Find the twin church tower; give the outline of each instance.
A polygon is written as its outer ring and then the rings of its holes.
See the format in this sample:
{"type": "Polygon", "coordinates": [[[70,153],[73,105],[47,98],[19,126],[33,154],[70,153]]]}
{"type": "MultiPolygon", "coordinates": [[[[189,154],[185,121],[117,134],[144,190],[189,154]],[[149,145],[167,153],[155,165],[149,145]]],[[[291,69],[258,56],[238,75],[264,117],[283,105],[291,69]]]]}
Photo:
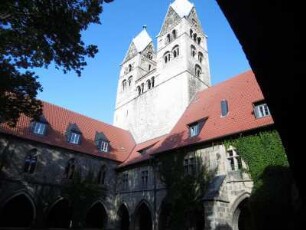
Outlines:
{"type": "Polygon", "coordinates": [[[145,27],[132,41],[121,65],[117,94],[113,124],[118,127],[128,130],[131,132],[136,142],[140,143],[163,135],[169,133],[183,113],[197,92],[211,86],[207,44],[207,38],[203,31],[198,17],[194,5],[187,0],[175,0],[169,7],[160,32],[157,36],[157,51],[156,51],[152,40],[147,32],[145,27]]]}

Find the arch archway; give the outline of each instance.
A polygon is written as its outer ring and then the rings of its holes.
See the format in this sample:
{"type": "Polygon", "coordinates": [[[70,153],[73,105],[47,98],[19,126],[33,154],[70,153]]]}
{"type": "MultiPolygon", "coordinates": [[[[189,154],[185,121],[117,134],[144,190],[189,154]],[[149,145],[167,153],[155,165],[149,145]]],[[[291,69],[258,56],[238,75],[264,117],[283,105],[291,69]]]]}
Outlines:
{"type": "Polygon", "coordinates": [[[133,229],[138,230],[152,230],[152,215],[149,206],[143,200],[136,209],[135,214],[134,224],[135,228],[133,229]]]}
{"type": "Polygon", "coordinates": [[[122,204],[119,209],[118,211],[119,223],[119,229],[122,230],[129,230],[130,221],[129,220],[129,213],[127,208],[126,205],[122,204]]]}
{"type": "Polygon", "coordinates": [[[231,210],[233,211],[232,224],[233,230],[247,230],[250,222],[250,213],[248,207],[249,195],[245,194],[244,194],[236,201],[233,209],[231,210]]]}
{"type": "Polygon", "coordinates": [[[51,206],[47,216],[46,223],[47,227],[58,228],[67,228],[69,227],[71,218],[72,212],[69,201],[66,199],[62,198],[58,200],[51,206]]]}
{"type": "Polygon", "coordinates": [[[86,215],[85,222],[85,227],[90,228],[94,228],[105,229],[105,228],[107,224],[107,214],[106,210],[104,206],[101,202],[95,202],[88,211],[86,215]]]}
{"type": "Polygon", "coordinates": [[[14,196],[7,200],[1,208],[0,213],[0,227],[30,227],[33,222],[35,218],[35,213],[36,211],[35,206],[31,198],[25,194],[21,193],[23,194],[18,194],[14,196]]]}

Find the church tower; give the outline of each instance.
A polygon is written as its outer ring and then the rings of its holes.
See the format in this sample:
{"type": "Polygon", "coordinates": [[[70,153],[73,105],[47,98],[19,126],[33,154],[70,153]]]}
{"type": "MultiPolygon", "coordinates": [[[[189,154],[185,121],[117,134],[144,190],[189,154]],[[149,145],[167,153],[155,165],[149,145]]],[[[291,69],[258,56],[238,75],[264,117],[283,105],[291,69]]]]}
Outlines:
{"type": "Polygon", "coordinates": [[[195,9],[194,5],[187,0],[175,0],[169,7],[160,32],[157,37],[157,51],[155,52],[153,43],[145,28],[133,39],[126,55],[121,65],[121,69],[119,78],[114,119],[114,125],[130,131],[137,143],[139,143],[166,134],[171,130],[197,92],[210,86],[210,76],[207,47],[207,38],[203,31],[195,9]]]}

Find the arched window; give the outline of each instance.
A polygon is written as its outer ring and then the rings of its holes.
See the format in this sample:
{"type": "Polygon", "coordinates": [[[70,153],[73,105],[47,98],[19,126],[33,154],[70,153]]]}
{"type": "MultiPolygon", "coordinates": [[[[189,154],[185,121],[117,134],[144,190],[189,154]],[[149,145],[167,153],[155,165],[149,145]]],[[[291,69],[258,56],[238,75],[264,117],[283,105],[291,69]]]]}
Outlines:
{"type": "Polygon", "coordinates": [[[194,30],[190,29],[190,36],[192,39],[193,35],[193,31],[194,30]]]}
{"type": "Polygon", "coordinates": [[[177,45],[175,46],[174,47],[172,50],[173,56],[175,59],[178,55],[179,57],[179,46],[177,45]]]}
{"type": "Polygon", "coordinates": [[[165,63],[169,62],[170,60],[170,53],[168,50],[164,55],[164,59],[165,63]]]}
{"type": "Polygon", "coordinates": [[[128,79],[128,85],[131,86],[132,82],[132,77],[131,75],[128,79]]]}
{"type": "Polygon", "coordinates": [[[201,72],[201,67],[199,65],[195,65],[195,76],[199,78],[200,78],[201,74],[202,70],[201,72]]]}
{"type": "Polygon", "coordinates": [[[138,95],[141,95],[141,90],[140,86],[137,86],[137,89],[138,95]]]}
{"type": "Polygon", "coordinates": [[[195,57],[196,53],[196,49],[195,46],[191,45],[191,56],[194,57],[195,57]]]}
{"type": "Polygon", "coordinates": [[[75,176],[76,166],[76,160],[73,158],[71,158],[67,163],[65,169],[65,178],[68,179],[73,179],[74,174],[75,176]]]}
{"type": "Polygon", "coordinates": [[[151,60],[153,57],[151,52],[148,52],[147,54],[147,58],[151,60]]]}
{"type": "Polygon", "coordinates": [[[152,77],[151,80],[151,87],[153,88],[155,85],[155,77],[152,77]]]}
{"type": "Polygon", "coordinates": [[[171,42],[171,38],[170,34],[167,34],[167,42],[170,43],[171,42]]]}
{"type": "Polygon", "coordinates": [[[201,64],[203,60],[203,54],[204,53],[198,52],[198,59],[201,64]]]}
{"type": "Polygon", "coordinates": [[[176,39],[177,35],[176,30],[173,30],[172,33],[173,39],[176,39]]]}
{"type": "Polygon", "coordinates": [[[122,90],[124,91],[125,90],[127,81],[124,79],[122,82],[122,90]]]}
{"type": "Polygon", "coordinates": [[[151,68],[151,64],[148,65],[148,69],[150,72],[151,68]]]}
{"type": "Polygon", "coordinates": [[[106,166],[104,165],[102,165],[99,171],[97,178],[97,183],[100,184],[104,185],[105,184],[106,170],[106,166]]]}
{"type": "Polygon", "coordinates": [[[34,173],[36,167],[37,161],[37,149],[32,149],[32,151],[31,149],[25,158],[24,165],[24,170],[22,170],[26,173],[29,173],[30,174],[34,173]]]}
{"type": "Polygon", "coordinates": [[[150,79],[148,80],[147,81],[147,85],[148,89],[151,89],[151,83],[150,79]]]}
{"type": "Polygon", "coordinates": [[[197,39],[197,42],[200,46],[201,42],[201,38],[199,36],[197,39]]]}
{"type": "Polygon", "coordinates": [[[128,66],[128,71],[131,72],[132,70],[132,65],[130,63],[128,66]]]}
{"type": "Polygon", "coordinates": [[[197,39],[197,34],[195,32],[193,35],[193,39],[196,43],[197,39]]]}
{"type": "Polygon", "coordinates": [[[141,93],[145,92],[144,91],[144,83],[142,83],[141,86],[141,93]]]}

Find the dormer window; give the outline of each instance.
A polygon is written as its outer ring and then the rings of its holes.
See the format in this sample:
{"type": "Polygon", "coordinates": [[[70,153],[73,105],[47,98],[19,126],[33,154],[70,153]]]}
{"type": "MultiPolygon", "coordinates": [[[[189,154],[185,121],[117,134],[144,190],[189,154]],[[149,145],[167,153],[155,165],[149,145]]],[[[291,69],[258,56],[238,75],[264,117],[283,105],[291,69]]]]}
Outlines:
{"type": "Polygon", "coordinates": [[[80,133],[72,132],[71,132],[69,140],[69,143],[75,144],[79,144],[80,140],[80,135],[81,137],[80,133]]]}
{"type": "Polygon", "coordinates": [[[40,135],[44,135],[46,134],[47,126],[48,123],[44,116],[41,116],[39,120],[37,121],[33,121],[32,124],[32,132],[35,134],[40,135]]]}
{"type": "Polygon", "coordinates": [[[255,104],[254,105],[254,113],[256,118],[260,118],[271,115],[267,104],[265,102],[261,101],[262,102],[259,102],[255,104]]]}
{"type": "Polygon", "coordinates": [[[46,123],[38,122],[34,122],[33,127],[33,133],[36,134],[40,135],[44,135],[46,130],[46,125],[47,127],[46,123]]]}
{"type": "Polygon", "coordinates": [[[106,137],[103,132],[96,132],[95,138],[95,142],[98,150],[101,152],[107,152],[105,153],[109,152],[109,141],[106,137]]]}
{"type": "Polygon", "coordinates": [[[228,105],[228,101],[224,99],[224,100],[221,101],[221,116],[223,117],[227,116],[227,115],[229,111],[228,105]]]}
{"type": "Polygon", "coordinates": [[[188,125],[189,131],[189,137],[191,137],[198,136],[201,131],[202,127],[203,127],[206,120],[207,119],[202,119],[198,121],[190,124],[188,125]]]}
{"type": "Polygon", "coordinates": [[[81,140],[81,136],[82,134],[78,127],[75,123],[72,124],[70,123],[67,129],[66,134],[67,141],[72,144],[80,144],[81,140]]]}

